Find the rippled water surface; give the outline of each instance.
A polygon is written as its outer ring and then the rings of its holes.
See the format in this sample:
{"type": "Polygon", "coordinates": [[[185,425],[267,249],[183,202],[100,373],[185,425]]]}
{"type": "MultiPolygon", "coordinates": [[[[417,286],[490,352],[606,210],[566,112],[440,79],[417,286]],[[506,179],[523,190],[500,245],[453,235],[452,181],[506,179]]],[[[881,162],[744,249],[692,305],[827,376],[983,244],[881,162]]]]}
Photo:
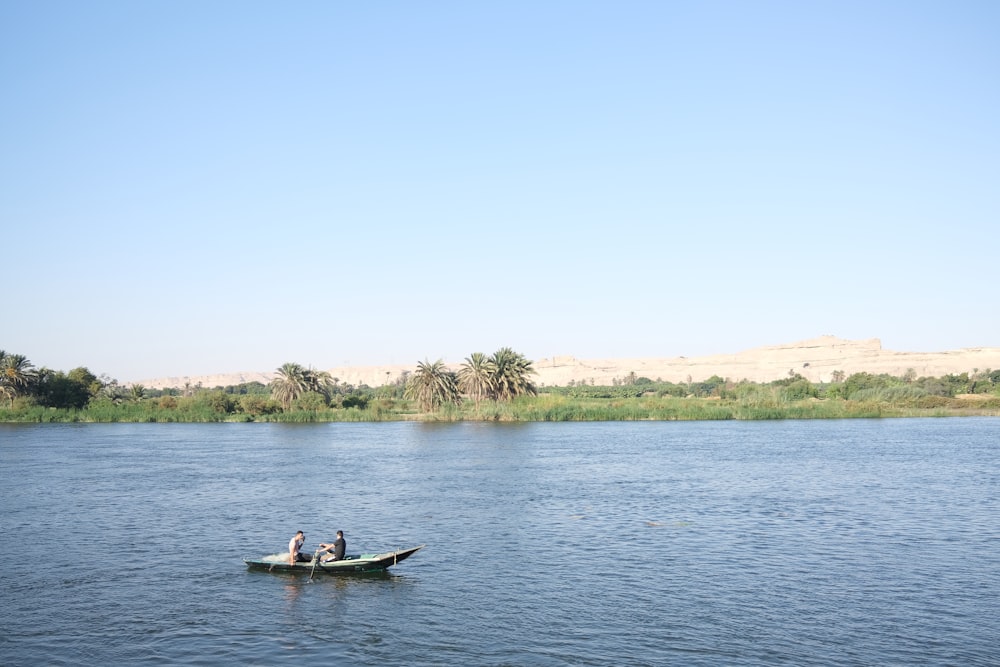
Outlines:
{"type": "Polygon", "coordinates": [[[0,426],[0,534],[7,563],[0,573],[0,665],[210,664],[509,665],[850,665],[857,664],[1000,665],[1000,419],[561,424],[83,425],[0,426]],[[305,530],[308,552],[343,529],[352,553],[428,544],[388,576],[306,578],[247,571],[241,558],[282,551],[295,529],[305,530]]]}

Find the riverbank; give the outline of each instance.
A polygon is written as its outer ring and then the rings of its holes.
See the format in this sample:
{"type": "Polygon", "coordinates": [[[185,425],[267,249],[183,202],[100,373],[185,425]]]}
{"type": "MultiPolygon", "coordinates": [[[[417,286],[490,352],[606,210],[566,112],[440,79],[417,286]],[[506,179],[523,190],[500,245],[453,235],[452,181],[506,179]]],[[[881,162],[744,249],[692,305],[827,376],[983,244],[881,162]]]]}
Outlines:
{"type": "Polygon", "coordinates": [[[422,421],[427,422],[554,422],[739,420],[744,421],[804,419],[841,419],[870,418],[1000,416],[1000,397],[992,395],[954,397],[924,396],[916,399],[895,401],[822,399],[788,400],[732,400],[713,398],[681,398],[665,396],[645,396],[621,398],[587,398],[543,394],[535,397],[521,397],[510,403],[487,401],[477,406],[471,402],[446,406],[434,413],[419,412],[411,402],[392,399],[374,399],[364,408],[331,408],[257,414],[219,412],[193,399],[178,399],[174,408],[162,408],[153,402],[143,403],[105,404],[82,410],[58,410],[34,406],[16,411],[0,410],[0,422],[17,423],[200,423],[233,422],[294,423],[422,421]]]}

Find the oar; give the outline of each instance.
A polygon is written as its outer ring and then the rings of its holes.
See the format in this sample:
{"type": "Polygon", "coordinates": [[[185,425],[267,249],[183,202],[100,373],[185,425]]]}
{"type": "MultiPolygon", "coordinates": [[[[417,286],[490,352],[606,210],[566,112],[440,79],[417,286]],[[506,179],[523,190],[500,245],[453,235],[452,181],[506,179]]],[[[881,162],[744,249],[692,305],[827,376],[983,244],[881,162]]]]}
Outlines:
{"type": "Polygon", "coordinates": [[[320,550],[316,550],[313,557],[312,566],[309,579],[311,581],[313,577],[317,563],[319,562],[319,558],[320,550]]]}

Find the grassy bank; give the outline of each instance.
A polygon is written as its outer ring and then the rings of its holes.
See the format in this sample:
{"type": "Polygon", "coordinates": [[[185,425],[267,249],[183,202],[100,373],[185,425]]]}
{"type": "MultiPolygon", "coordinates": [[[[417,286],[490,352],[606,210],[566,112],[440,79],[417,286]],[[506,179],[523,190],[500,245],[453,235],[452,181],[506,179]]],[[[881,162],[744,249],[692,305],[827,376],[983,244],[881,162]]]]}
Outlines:
{"type": "Polygon", "coordinates": [[[222,411],[207,403],[173,401],[166,408],[155,401],[115,404],[106,401],[81,410],[54,409],[37,406],[18,406],[0,409],[0,422],[40,423],[151,423],[266,422],[288,423],[339,422],[433,421],[442,422],[477,421],[516,422],[753,420],[976,416],[1000,416],[1000,397],[991,396],[971,398],[917,397],[895,397],[890,400],[876,396],[860,400],[826,399],[781,400],[700,398],[664,396],[649,396],[614,398],[577,397],[555,394],[542,394],[537,396],[521,397],[511,402],[484,402],[477,406],[471,402],[445,406],[434,413],[419,413],[411,401],[392,399],[374,399],[364,407],[337,407],[256,414],[222,411]]]}

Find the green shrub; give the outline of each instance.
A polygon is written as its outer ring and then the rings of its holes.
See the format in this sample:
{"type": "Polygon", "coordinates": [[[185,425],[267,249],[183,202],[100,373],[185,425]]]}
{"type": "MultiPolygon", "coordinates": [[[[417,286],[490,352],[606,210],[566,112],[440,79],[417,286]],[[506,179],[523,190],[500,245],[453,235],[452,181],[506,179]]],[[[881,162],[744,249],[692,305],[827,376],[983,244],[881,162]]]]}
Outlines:
{"type": "Polygon", "coordinates": [[[352,408],[365,409],[370,401],[371,396],[356,394],[350,394],[352,395],[345,396],[342,401],[342,407],[347,408],[352,408]]]}

